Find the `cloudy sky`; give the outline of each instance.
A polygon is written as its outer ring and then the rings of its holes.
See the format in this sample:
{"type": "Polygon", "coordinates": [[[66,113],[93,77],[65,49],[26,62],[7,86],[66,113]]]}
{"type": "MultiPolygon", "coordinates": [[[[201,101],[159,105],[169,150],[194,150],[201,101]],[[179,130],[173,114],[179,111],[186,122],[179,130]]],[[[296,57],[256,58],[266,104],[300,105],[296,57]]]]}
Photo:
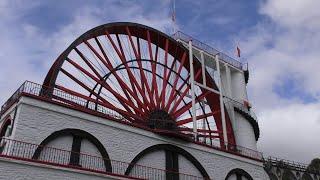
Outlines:
{"type": "MultiPolygon", "coordinates": [[[[261,134],[258,145],[260,150],[266,154],[307,163],[315,157],[320,157],[320,46],[320,21],[319,0],[259,0],[255,1],[241,0],[234,1],[230,0],[176,0],[177,25],[180,30],[197,38],[233,56],[236,44],[240,46],[242,53],[243,61],[249,62],[250,70],[250,78],[248,86],[250,100],[254,106],[259,119],[261,134]]],[[[25,79],[41,83],[54,60],[74,39],[86,31],[101,24],[118,21],[131,21],[141,23],[158,29],[169,34],[173,32],[170,14],[172,7],[171,0],[152,0],[148,1],[138,0],[90,0],[49,1],[35,0],[0,0],[0,105],[4,102],[25,79]]]]}

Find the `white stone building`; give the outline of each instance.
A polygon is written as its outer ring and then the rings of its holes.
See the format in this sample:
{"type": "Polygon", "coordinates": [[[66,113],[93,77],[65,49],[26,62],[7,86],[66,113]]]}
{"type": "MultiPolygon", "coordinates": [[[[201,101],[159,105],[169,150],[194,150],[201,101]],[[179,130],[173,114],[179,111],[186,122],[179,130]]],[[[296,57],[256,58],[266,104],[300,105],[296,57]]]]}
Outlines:
{"type": "Polygon", "coordinates": [[[74,41],[58,58],[54,63],[42,85],[26,81],[1,108],[0,179],[151,179],[249,179],[259,180],[269,179],[263,167],[262,154],[257,149],[256,143],[259,137],[259,127],[248,100],[246,88],[249,76],[248,70],[244,65],[206,45],[179,32],[173,38],[152,28],[134,23],[112,23],[97,27],[87,32],[74,41]]]}

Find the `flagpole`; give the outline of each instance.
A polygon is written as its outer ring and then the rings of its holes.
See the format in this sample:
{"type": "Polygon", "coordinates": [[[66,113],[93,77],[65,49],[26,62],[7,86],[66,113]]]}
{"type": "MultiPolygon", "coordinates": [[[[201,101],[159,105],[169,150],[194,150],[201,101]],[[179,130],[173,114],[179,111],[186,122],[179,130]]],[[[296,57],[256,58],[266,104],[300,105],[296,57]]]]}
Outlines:
{"type": "Polygon", "coordinates": [[[172,14],[173,28],[173,34],[176,33],[176,19],[175,4],[175,0],[173,0],[173,7],[172,12],[173,10],[172,14]]]}

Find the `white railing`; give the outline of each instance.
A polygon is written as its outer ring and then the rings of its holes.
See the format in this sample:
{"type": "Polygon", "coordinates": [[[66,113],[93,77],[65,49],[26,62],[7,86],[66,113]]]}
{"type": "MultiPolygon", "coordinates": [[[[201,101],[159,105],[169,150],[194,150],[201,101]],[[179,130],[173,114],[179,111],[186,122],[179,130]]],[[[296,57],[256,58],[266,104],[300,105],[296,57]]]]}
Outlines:
{"type": "Polygon", "coordinates": [[[173,38],[177,40],[179,39],[187,43],[188,43],[188,41],[192,40],[192,45],[199,49],[200,49],[213,56],[214,56],[217,54],[219,54],[219,58],[226,63],[227,63],[241,70],[246,70],[247,66],[245,66],[240,62],[231,57],[224,53],[202,42],[180,31],[179,31],[174,34],[173,33],[173,38]]]}

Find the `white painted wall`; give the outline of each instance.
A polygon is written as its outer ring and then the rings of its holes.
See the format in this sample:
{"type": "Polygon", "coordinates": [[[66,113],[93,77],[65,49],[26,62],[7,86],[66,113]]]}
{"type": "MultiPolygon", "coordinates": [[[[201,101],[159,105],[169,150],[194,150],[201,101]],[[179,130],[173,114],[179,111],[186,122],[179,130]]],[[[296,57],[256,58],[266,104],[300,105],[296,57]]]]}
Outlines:
{"type": "Polygon", "coordinates": [[[233,97],[239,100],[243,101],[248,99],[247,96],[246,86],[245,82],[244,73],[239,71],[233,70],[235,71],[231,71],[231,85],[232,93],[233,97]]]}
{"type": "Polygon", "coordinates": [[[240,114],[236,112],[235,113],[235,117],[237,120],[237,127],[238,127],[235,132],[235,134],[237,145],[248,148],[253,150],[257,150],[257,147],[254,132],[252,125],[249,123],[247,119],[246,119],[240,114]]]}
{"type": "MultiPolygon", "coordinates": [[[[150,168],[150,170],[154,171],[157,171],[157,179],[165,179],[166,175],[165,171],[161,171],[165,169],[165,151],[161,150],[162,151],[156,151],[148,154],[138,161],[136,164],[141,165],[143,165],[141,166],[136,166],[131,170],[130,175],[141,174],[141,170],[142,172],[144,168],[142,167],[143,166],[152,167],[150,168]],[[151,169],[152,168],[154,168],[155,169],[151,169]],[[159,169],[161,170],[156,170],[159,169]]],[[[152,178],[152,176],[149,177],[152,178]]],[[[150,175],[152,175],[151,173],[150,175]]]]}
{"type": "Polygon", "coordinates": [[[96,146],[86,139],[83,139],[81,143],[81,153],[82,153],[80,157],[80,165],[85,168],[94,167],[96,170],[105,171],[106,168],[105,167],[104,161],[103,161],[101,153],[99,151],[96,146]]]}
{"type": "Polygon", "coordinates": [[[226,70],[224,64],[220,63],[220,71],[222,83],[223,90],[223,94],[229,96],[230,94],[229,88],[228,87],[226,70]]]}
{"type": "Polygon", "coordinates": [[[237,180],[236,174],[234,174],[230,176],[227,180],[237,180]]]}
{"type": "MultiPolygon", "coordinates": [[[[179,155],[178,157],[179,163],[179,172],[183,174],[191,174],[197,177],[202,177],[202,175],[201,174],[193,164],[183,156],[179,155]]],[[[187,179],[182,175],[180,175],[180,179],[187,179]]]]}
{"type": "MultiPolygon", "coordinates": [[[[21,109],[18,123],[16,124],[15,139],[39,144],[48,136],[53,132],[67,128],[81,129],[95,136],[105,147],[109,155],[110,159],[118,160],[126,162],[131,162],[135,156],[139,154],[143,150],[153,145],[160,144],[172,144],[181,147],[193,155],[203,166],[211,177],[215,179],[224,179],[229,171],[235,168],[240,168],[246,171],[256,179],[267,179],[263,167],[262,163],[252,160],[227,153],[191,143],[187,143],[181,141],[160,136],[150,132],[111,121],[87,114],[29,98],[23,97],[19,105],[21,109]]],[[[151,164],[155,162],[150,158],[151,164]]]]}
{"type": "MultiPolygon", "coordinates": [[[[235,120],[233,122],[234,131],[236,139],[237,144],[241,146],[246,147],[250,149],[257,150],[257,147],[253,128],[249,122],[243,116],[236,112],[234,112],[233,111],[235,120]]],[[[243,103],[243,100],[248,100],[246,86],[245,82],[244,73],[234,70],[235,71],[231,71],[231,80],[232,94],[235,99],[242,103],[243,103]]]]}

